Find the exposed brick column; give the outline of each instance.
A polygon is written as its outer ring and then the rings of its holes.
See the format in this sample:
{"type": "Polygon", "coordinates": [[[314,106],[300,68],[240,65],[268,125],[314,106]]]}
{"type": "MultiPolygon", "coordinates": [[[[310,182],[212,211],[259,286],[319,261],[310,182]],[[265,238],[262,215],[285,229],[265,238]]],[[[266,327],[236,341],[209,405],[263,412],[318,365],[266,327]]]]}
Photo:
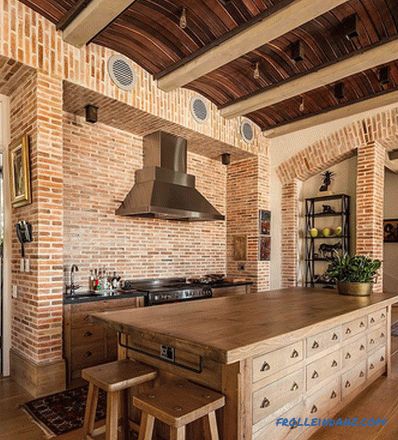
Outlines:
{"type": "Polygon", "coordinates": [[[62,360],[62,304],[63,280],[63,180],[62,157],[63,153],[62,134],[62,81],[40,72],[32,72],[27,81],[19,86],[11,96],[11,119],[12,141],[17,141],[23,134],[28,133],[30,138],[32,203],[21,208],[14,208],[12,213],[14,225],[18,220],[26,220],[32,223],[34,241],[26,246],[26,257],[30,259],[30,273],[21,272],[19,267],[20,247],[13,230],[12,271],[12,283],[18,286],[18,297],[13,300],[12,329],[12,347],[15,352],[35,365],[48,364],[62,360]]]}
{"type": "Polygon", "coordinates": [[[297,254],[298,250],[297,246],[298,228],[298,181],[295,179],[290,183],[283,185],[282,190],[281,210],[282,212],[281,218],[282,222],[282,243],[281,247],[282,251],[281,273],[282,283],[282,287],[286,288],[296,286],[297,282],[297,254]]]}
{"type": "Polygon", "coordinates": [[[248,159],[233,163],[228,167],[227,186],[227,272],[229,276],[244,277],[251,279],[254,283],[253,291],[263,291],[269,289],[270,261],[259,261],[259,209],[269,209],[269,155],[267,141],[264,139],[258,156],[248,159]],[[233,239],[235,235],[247,235],[247,260],[243,262],[233,261],[233,239]],[[244,264],[244,270],[237,269],[240,263],[244,264]]]}
{"type": "MultiPolygon", "coordinates": [[[[373,258],[383,259],[383,216],[384,194],[384,176],[385,148],[377,142],[373,142],[364,145],[358,148],[357,171],[357,181],[356,224],[357,231],[356,250],[356,254],[361,255],[367,255],[373,258]]],[[[378,292],[382,291],[382,270],[374,290],[378,292]]]]}

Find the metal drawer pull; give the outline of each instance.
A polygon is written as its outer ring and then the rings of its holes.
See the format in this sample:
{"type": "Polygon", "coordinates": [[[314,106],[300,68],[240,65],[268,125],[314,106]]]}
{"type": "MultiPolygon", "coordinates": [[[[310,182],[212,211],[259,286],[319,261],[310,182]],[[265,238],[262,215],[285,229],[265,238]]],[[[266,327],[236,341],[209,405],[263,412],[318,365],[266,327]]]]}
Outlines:
{"type": "Polygon", "coordinates": [[[374,369],[374,367],[373,363],[371,363],[369,369],[374,369]]]}
{"type": "Polygon", "coordinates": [[[349,328],[347,328],[345,332],[345,334],[351,334],[351,329],[349,328]]]}
{"type": "Polygon", "coordinates": [[[365,350],[365,346],[362,344],[361,343],[360,350],[361,351],[365,350]]]}
{"type": "Polygon", "coordinates": [[[381,317],[383,320],[386,316],[385,313],[382,313],[381,317]]]}
{"type": "Polygon", "coordinates": [[[380,335],[381,338],[384,338],[385,336],[384,332],[383,331],[380,335]]]}
{"type": "Polygon", "coordinates": [[[361,371],[359,375],[359,377],[364,377],[364,375],[365,375],[363,371],[361,371]]]}
{"type": "Polygon", "coordinates": [[[297,358],[299,355],[298,351],[294,349],[290,357],[293,358],[297,358]]]}
{"type": "Polygon", "coordinates": [[[92,352],[91,351],[87,351],[85,354],[85,357],[88,358],[92,356],[92,352]]]}
{"type": "Polygon", "coordinates": [[[93,335],[92,332],[88,331],[84,333],[84,337],[88,337],[93,335]]]}
{"type": "Polygon", "coordinates": [[[270,370],[270,365],[265,361],[262,366],[261,369],[262,372],[270,370]]]}
{"type": "Polygon", "coordinates": [[[319,348],[319,343],[316,341],[315,340],[312,346],[312,350],[313,349],[319,348]]]}
{"type": "Polygon", "coordinates": [[[351,358],[351,354],[349,353],[348,352],[345,356],[345,359],[350,359],[351,358]]]}
{"type": "Polygon", "coordinates": [[[380,361],[383,362],[384,362],[385,359],[384,356],[381,356],[380,361]]]}
{"type": "Polygon", "coordinates": [[[370,323],[374,323],[375,321],[373,317],[370,319],[370,323]]]}
{"type": "Polygon", "coordinates": [[[351,385],[352,384],[348,381],[346,381],[345,386],[345,388],[349,388],[351,385]]]}
{"type": "Polygon", "coordinates": [[[360,326],[361,328],[365,327],[365,325],[363,321],[360,322],[360,326]]]}
{"type": "Polygon", "coordinates": [[[318,372],[315,370],[314,371],[312,375],[312,379],[318,378],[319,376],[318,372]]]}
{"type": "Polygon", "coordinates": [[[294,382],[290,390],[293,391],[295,391],[299,389],[299,387],[297,383],[295,382],[294,382]]]}
{"type": "Polygon", "coordinates": [[[312,413],[310,414],[313,414],[317,412],[318,411],[318,407],[317,409],[316,405],[312,405],[314,406],[312,407],[310,412],[312,413]]]}
{"type": "Polygon", "coordinates": [[[266,408],[270,406],[270,401],[266,398],[265,397],[261,405],[261,408],[266,408]]]}
{"type": "Polygon", "coordinates": [[[338,338],[338,336],[335,332],[332,337],[332,340],[337,340],[338,338]]]}
{"type": "Polygon", "coordinates": [[[336,360],[333,360],[331,367],[332,365],[332,367],[336,367],[338,364],[336,360]]]}
{"type": "Polygon", "coordinates": [[[330,397],[331,399],[335,399],[337,396],[336,392],[334,391],[333,391],[330,397]]]}
{"type": "Polygon", "coordinates": [[[373,338],[371,339],[370,340],[370,344],[374,344],[375,342],[373,338]]]}

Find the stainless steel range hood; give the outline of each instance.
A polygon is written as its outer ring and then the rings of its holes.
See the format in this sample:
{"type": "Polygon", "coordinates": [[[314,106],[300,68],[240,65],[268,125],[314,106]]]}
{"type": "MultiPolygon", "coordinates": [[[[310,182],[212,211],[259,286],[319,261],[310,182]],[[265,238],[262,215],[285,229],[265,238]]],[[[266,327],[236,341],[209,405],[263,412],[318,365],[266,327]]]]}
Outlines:
{"type": "Polygon", "coordinates": [[[144,168],[135,172],[135,183],[122,204],[116,211],[116,215],[144,217],[152,217],[176,220],[195,221],[222,220],[226,218],[206,200],[195,187],[195,177],[186,173],[187,167],[187,140],[162,131],[158,131],[144,137],[144,168]]]}

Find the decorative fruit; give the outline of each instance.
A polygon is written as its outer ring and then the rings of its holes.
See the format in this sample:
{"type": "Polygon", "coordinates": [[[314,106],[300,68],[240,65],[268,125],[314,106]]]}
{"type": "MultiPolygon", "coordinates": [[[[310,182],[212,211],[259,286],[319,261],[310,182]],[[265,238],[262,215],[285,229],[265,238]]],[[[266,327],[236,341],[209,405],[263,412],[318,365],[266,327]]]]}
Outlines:
{"type": "Polygon", "coordinates": [[[335,229],[335,232],[336,236],[341,236],[342,234],[342,228],[343,227],[339,226],[335,229]]]}
{"type": "Polygon", "coordinates": [[[332,233],[332,232],[330,228],[326,227],[322,229],[322,233],[324,237],[328,237],[333,234],[332,233]]]}
{"type": "Polygon", "coordinates": [[[318,236],[319,232],[317,228],[313,228],[310,230],[310,234],[312,238],[316,238],[318,236]]]}

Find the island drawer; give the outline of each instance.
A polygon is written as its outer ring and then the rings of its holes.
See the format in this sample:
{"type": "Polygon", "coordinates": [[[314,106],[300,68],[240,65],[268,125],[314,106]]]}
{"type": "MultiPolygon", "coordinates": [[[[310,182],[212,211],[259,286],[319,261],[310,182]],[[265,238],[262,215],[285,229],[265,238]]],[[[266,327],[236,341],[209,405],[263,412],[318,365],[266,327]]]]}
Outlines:
{"type": "Polygon", "coordinates": [[[386,330],[384,326],[380,326],[382,327],[375,329],[368,333],[368,351],[371,351],[382,345],[386,345],[386,330]]]}
{"type": "Polygon", "coordinates": [[[273,375],[283,369],[295,364],[296,363],[303,360],[304,355],[303,350],[303,341],[299,341],[299,342],[260,356],[253,360],[253,382],[256,382],[266,377],[273,375]]]}
{"type": "Polygon", "coordinates": [[[314,336],[307,337],[307,356],[309,357],[335,345],[341,342],[342,337],[341,332],[341,326],[327,330],[314,336]]]}
{"type": "Polygon", "coordinates": [[[387,313],[386,307],[375,312],[371,313],[368,315],[368,319],[369,327],[372,327],[377,325],[386,321],[387,313]]]}
{"type": "Polygon", "coordinates": [[[303,370],[300,370],[268,385],[253,393],[253,422],[254,424],[281,408],[287,403],[299,397],[304,392],[304,377],[303,370]]]}
{"type": "Polygon", "coordinates": [[[367,349],[366,351],[367,343],[367,335],[361,335],[360,337],[350,341],[350,342],[343,347],[343,367],[345,368],[350,366],[354,366],[356,364],[357,360],[367,355],[367,349]]]}
{"type": "Polygon", "coordinates": [[[301,423],[304,416],[304,405],[302,401],[297,405],[296,405],[276,419],[262,428],[258,430],[253,432],[253,440],[293,440],[297,438],[302,433],[304,428],[301,426],[290,427],[292,426],[276,425],[276,420],[280,418],[284,420],[285,425],[287,425],[290,420],[294,419],[296,420],[301,419],[301,423]]]}
{"type": "Polygon", "coordinates": [[[368,376],[370,376],[379,371],[380,369],[385,367],[386,363],[386,347],[381,347],[383,348],[378,349],[375,353],[371,354],[368,359],[368,376]]]}
{"type": "Polygon", "coordinates": [[[321,416],[326,413],[335,406],[341,401],[341,394],[340,377],[336,377],[336,378],[327,384],[319,391],[307,397],[304,402],[305,406],[305,417],[312,418],[321,416]]]}
{"type": "Polygon", "coordinates": [[[363,384],[366,380],[366,360],[361,361],[354,367],[350,370],[346,372],[342,375],[342,393],[343,399],[358,387],[363,384]]]}
{"type": "Polygon", "coordinates": [[[307,389],[308,390],[312,389],[315,386],[340,370],[342,366],[342,353],[340,349],[334,352],[313,362],[306,367],[307,389]]]}
{"type": "Polygon", "coordinates": [[[345,340],[360,333],[365,331],[367,328],[367,319],[366,315],[362,317],[343,324],[343,340],[345,340]]]}

